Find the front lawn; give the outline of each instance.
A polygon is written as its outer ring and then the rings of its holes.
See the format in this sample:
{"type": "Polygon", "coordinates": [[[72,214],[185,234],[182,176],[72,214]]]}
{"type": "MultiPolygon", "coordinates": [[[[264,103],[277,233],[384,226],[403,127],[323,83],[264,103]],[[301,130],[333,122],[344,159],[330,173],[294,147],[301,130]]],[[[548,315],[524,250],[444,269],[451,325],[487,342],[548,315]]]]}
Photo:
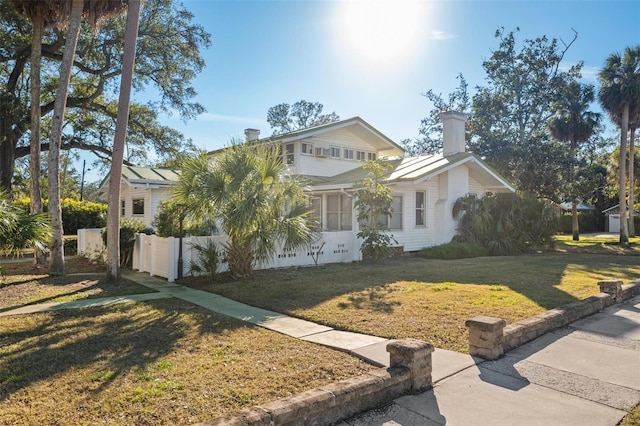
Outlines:
{"type": "Polygon", "coordinates": [[[187,424],[204,421],[213,417],[270,401],[361,374],[373,367],[347,354],[288,337],[210,312],[185,302],[169,299],[93,308],[3,317],[0,322],[0,424],[46,424],[69,425],[87,424],[152,425],[187,424]]]}
{"type": "Polygon", "coordinates": [[[429,260],[407,257],[386,260],[379,264],[342,264],[264,271],[257,271],[253,277],[241,281],[213,282],[203,277],[183,279],[183,284],[217,293],[253,305],[322,323],[336,328],[391,338],[412,337],[428,341],[437,347],[467,352],[467,332],[464,321],[478,314],[504,318],[509,324],[559,306],[589,297],[599,292],[597,280],[617,277],[625,282],[640,279],[640,259],[637,243],[626,249],[598,240],[585,244],[578,250],[561,237],[555,252],[505,257],[485,257],[457,260],[429,260]]]}

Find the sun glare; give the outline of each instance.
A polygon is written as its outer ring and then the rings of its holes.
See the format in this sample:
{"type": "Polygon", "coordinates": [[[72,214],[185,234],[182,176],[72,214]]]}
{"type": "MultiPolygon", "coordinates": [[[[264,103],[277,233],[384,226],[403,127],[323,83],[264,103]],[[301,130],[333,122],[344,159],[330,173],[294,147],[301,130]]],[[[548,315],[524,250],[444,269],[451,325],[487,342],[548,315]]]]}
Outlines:
{"type": "Polygon", "coordinates": [[[341,15],[343,34],[343,41],[352,51],[351,53],[358,55],[367,60],[381,62],[400,59],[416,48],[419,38],[420,28],[427,24],[423,20],[422,9],[425,3],[414,0],[379,0],[357,1],[353,0],[342,3],[343,8],[341,15]]]}

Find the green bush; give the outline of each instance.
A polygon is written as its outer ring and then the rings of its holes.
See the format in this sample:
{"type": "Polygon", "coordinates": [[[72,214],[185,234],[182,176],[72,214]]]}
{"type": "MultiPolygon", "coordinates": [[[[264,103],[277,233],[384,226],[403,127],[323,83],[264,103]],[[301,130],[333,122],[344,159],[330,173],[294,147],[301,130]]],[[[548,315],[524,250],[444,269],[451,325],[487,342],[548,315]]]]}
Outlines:
{"type": "Polygon", "coordinates": [[[487,256],[488,254],[487,250],[483,247],[477,244],[469,243],[464,243],[453,242],[426,248],[419,251],[417,255],[422,258],[429,259],[434,259],[451,260],[469,258],[487,256]]]}
{"type": "MultiPolygon", "coordinates": [[[[93,228],[103,228],[106,224],[107,204],[82,201],[66,198],[61,200],[63,231],[65,235],[76,235],[78,229],[93,228]]],[[[12,203],[18,207],[26,213],[30,212],[30,198],[26,197],[15,201],[12,203]]],[[[46,200],[43,200],[43,211],[47,213],[48,209],[46,200]]]]}
{"type": "Polygon", "coordinates": [[[180,237],[180,217],[183,217],[182,230],[182,236],[190,235],[195,236],[203,236],[212,235],[216,232],[216,228],[212,219],[195,219],[185,206],[172,200],[164,200],[159,203],[157,211],[151,225],[155,230],[156,234],[161,237],[180,237]]]}
{"type": "Polygon", "coordinates": [[[197,261],[190,261],[190,271],[197,273],[206,273],[212,280],[214,279],[221,260],[221,254],[213,240],[207,240],[206,244],[197,244],[199,243],[192,244],[192,248],[197,252],[197,261]]]}
{"type": "MultiPolygon", "coordinates": [[[[580,233],[598,232],[603,230],[602,229],[600,222],[596,213],[582,212],[578,212],[578,224],[580,233]]],[[[567,234],[572,234],[572,218],[571,214],[562,214],[559,218],[559,232],[567,234]]]]}
{"type": "MultiPolygon", "coordinates": [[[[120,262],[122,267],[131,267],[132,261],[133,250],[135,243],[135,235],[138,233],[153,234],[153,230],[149,228],[140,220],[127,218],[121,218],[120,223],[120,262]]],[[[105,245],[107,245],[107,232],[106,228],[103,228],[102,233],[102,238],[105,245]]]]}
{"type": "Polygon", "coordinates": [[[64,252],[65,256],[67,255],[71,256],[77,254],[77,238],[75,237],[70,237],[72,238],[65,237],[64,240],[64,252]]]}

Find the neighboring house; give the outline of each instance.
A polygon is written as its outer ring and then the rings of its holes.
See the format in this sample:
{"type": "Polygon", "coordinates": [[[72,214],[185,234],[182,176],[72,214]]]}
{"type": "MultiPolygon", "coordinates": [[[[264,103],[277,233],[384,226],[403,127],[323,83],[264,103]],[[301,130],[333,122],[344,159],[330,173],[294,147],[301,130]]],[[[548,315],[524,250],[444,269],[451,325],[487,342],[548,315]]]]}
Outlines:
{"type": "MultiPolygon", "coordinates": [[[[248,140],[255,140],[260,143],[279,144],[285,161],[291,173],[306,177],[309,182],[308,192],[314,212],[325,232],[340,231],[351,231],[356,244],[357,224],[353,198],[367,172],[362,168],[362,162],[382,158],[394,165],[387,175],[387,183],[392,189],[394,214],[388,220],[388,225],[399,246],[408,252],[451,241],[456,232],[456,221],[452,216],[452,206],[458,198],[470,194],[480,197],[489,192],[514,192],[513,187],[475,155],[465,152],[465,115],[453,111],[442,114],[444,154],[405,158],[401,147],[362,119],[356,117],[286,134],[258,139],[259,131],[250,128],[244,132],[248,140]]],[[[179,173],[173,170],[123,167],[122,198],[123,216],[143,219],[148,225],[153,218],[158,201],[169,197],[169,187],[177,180],[179,173]]],[[[360,255],[356,249],[354,260],[360,255]]]]}
{"type": "MultiPolygon", "coordinates": [[[[605,221],[605,232],[620,233],[620,204],[615,205],[601,212],[608,218],[605,221]]],[[[635,216],[638,216],[639,212],[636,210],[634,210],[635,216]]],[[[627,206],[627,211],[629,211],[629,206],[627,206]]]]}
{"type": "MultiPolygon", "coordinates": [[[[150,168],[127,166],[123,166],[122,171],[120,206],[121,212],[121,217],[136,219],[140,220],[150,227],[155,215],[160,201],[170,198],[171,194],[171,186],[177,182],[180,172],[172,169],[150,168]]],[[[109,175],[101,183],[100,190],[102,194],[107,194],[109,183],[109,175]]]]}

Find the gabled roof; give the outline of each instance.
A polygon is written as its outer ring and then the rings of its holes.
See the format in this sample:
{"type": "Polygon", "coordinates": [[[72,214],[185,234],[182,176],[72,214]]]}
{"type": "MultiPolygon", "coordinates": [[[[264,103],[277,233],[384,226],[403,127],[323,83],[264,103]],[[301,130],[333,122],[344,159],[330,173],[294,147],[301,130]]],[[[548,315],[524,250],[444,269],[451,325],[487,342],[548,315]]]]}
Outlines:
{"type": "Polygon", "coordinates": [[[371,142],[376,149],[383,152],[382,155],[395,156],[404,154],[404,149],[364,120],[357,116],[348,119],[332,122],[309,128],[272,136],[258,140],[265,143],[278,141],[284,143],[309,138],[340,129],[345,129],[360,138],[371,142]],[[384,151],[389,151],[389,154],[384,154],[384,151]]]}
{"type": "MultiPolygon", "coordinates": [[[[139,185],[154,185],[155,187],[172,185],[178,181],[180,174],[180,170],[161,168],[127,166],[122,166],[122,180],[132,186],[139,185]]],[[[107,184],[110,175],[107,175],[100,184],[101,189],[107,184]]]]}
{"type": "MultiPolygon", "coordinates": [[[[470,176],[489,189],[516,191],[513,187],[501,176],[473,154],[464,152],[447,156],[437,155],[404,158],[400,159],[388,160],[392,167],[387,174],[386,182],[390,184],[404,182],[411,182],[418,183],[423,182],[451,169],[465,164],[470,169],[470,176]]],[[[318,190],[344,189],[357,188],[359,183],[365,178],[368,173],[363,167],[359,167],[332,177],[307,176],[313,189],[318,190]]]]}

